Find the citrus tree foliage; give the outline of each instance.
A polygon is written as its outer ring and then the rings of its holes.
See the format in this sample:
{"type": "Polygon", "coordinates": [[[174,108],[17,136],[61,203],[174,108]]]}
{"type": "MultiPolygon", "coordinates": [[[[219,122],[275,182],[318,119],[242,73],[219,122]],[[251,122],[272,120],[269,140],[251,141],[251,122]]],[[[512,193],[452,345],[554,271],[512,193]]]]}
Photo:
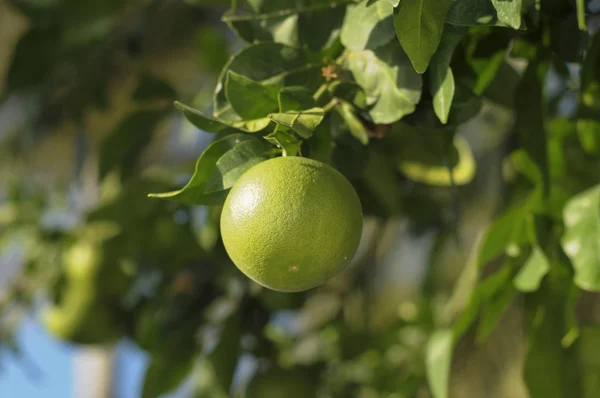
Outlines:
{"type": "MultiPolygon", "coordinates": [[[[116,326],[102,336],[70,334],[64,338],[81,343],[101,343],[128,336],[151,356],[142,394],[151,398],[175,389],[192,374],[198,397],[217,397],[245,391],[234,374],[242,355],[268,360],[267,374],[257,376],[259,386],[277,373],[291,385],[314,386],[319,397],[382,396],[414,397],[428,390],[433,398],[448,398],[455,347],[466,338],[482,344],[501,323],[507,309],[518,305],[523,314],[525,357],[521,374],[531,398],[594,397],[598,388],[600,333],[594,295],[600,291],[600,39],[598,2],[557,0],[235,0],[221,18],[242,45],[225,63],[219,34],[204,33],[203,65],[216,83],[210,107],[195,98],[180,96],[169,83],[149,74],[140,75],[133,101],[146,105],[126,116],[101,143],[99,171],[102,187],[120,187],[74,226],[51,232],[39,226],[45,199],[15,190],[0,218],[5,236],[34,229],[33,239],[42,251],[29,252],[22,279],[43,281],[37,284],[16,283],[11,297],[27,306],[40,291],[51,294],[56,309],[67,306],[78,277],[62,258],[74,242],[83,242],[101,253],[95,266],[104,269],[85,278],[94,296],[85,298],[86,306],[116,326]],[[276,156],[304,156],[330,164],[344,174],[358,190],[366,217],[385,223],[404,217],[415,235],[434,230],[440,243],[433,246],[429,270],[410,316],[399,316],[380,329],[369,327],[369,272],[381,235],[371,237],[357,263],[330,284],[307,293],[287,294],[263,290],[240,275],[227,257],[219,237],[220,206],[236,180],[252,166],[276,156]],[[463,200],[478,204],[477,177],[492,157],[476,151],[461,131],[491,104],[512,114],[515,123],[504,137],[482,137],[503,153],[503,202],[473,252],[467,268],[477,282],[466,288],[457,283],[465,302],[450,311],[438,302],[450,293],[436,283],[435,270],[445,238],[453,236],[463,200]],[[169,100],[189,124],[214,137],[183,184],[180,170],[140,174],[140,156],[160,122],[172,114],[169,100]]],[[[119,2],[59,2],[12,1],[33,23],[17,45],[7,79],[6,97],[36,89],[46,110],[59,103],[65,117],[79,119],[101,102],[109,78],[116,45],[129,37],[115,20],[126,13],[119,2]],[[89,35],[67,35],[77,21],[89,35]]],[[[189,0],[189,5],[205,13],[207,2],[189,0]]],[[[99,321],[85,311],[79,325],[99,321]]],[[[141,5],[137,12],[151,12],[154,5],[141,5]]],[[[207,22],[191,18],[190,26],[207,22]]]]}

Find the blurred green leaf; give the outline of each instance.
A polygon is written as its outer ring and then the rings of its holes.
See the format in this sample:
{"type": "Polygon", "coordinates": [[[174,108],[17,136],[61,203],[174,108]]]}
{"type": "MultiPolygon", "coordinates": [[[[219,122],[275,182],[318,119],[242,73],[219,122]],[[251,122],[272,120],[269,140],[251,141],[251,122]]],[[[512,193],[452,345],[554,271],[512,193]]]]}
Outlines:
{"type": "Polygon", "coordinates": [[[231,385],[241,349],[240,344],[240,340],[242,336],[241,320],[239,314],[234,314],[222,325],[218,342],[213,350],[208,354],[207,358],[211,365],[217,382],[221,386],[224,391],[229,392],[231,388],[231,385]]]}
{"type": "Polygon", "coordinates": [[[250,167],[252,160],[257,153],[255,145],[244,144],[242,148],[227,156],[221,165],[217,164],[221,158],[231,150],[235,150],[237,146],[251,140],[261,142],[258,138],[242,134],[232,134],[210,144],[197,161],[195,172],[186,186],[178,191],[148,195],[152,197],[175,200],[183,203],[195,205],[210,205],[222,203],[227,195],[228,184],[232,181],[223,182],[224,175],[222,170],[232,171],[231,180],[240,173],[241,169],[234,170],[236,166],[250,167]],[[213,178],[221,178],[219,185],[224,189],[208,191],[215,183],[213,178]],[[220,177],[212,177],[215,171],[219,173],[220,177]],[[249,153],[251,158],[247,159],[249,153]]]}
{"type": "Polygon", "coordinates": [[[452,330],[439,330],[433,333],[427,344],[426,355],[426,361],[427,377],[433,398],[447,398],[452,358],[452,354],[454,343],[452,330]]]}
{"type": "Polygon", "coordinates": [[[600,291],[600,246],[599,242],[600,230],[600,184],[571,198],[567,203],[564,209],[565,234],[562,239],[562,247],[571,260],[575,268],[575,284],[585,290],[596,292],[600,291]]]}
{"type": "Polygon", "coordinates": [[[360,142],[364,145],[367,145],[369,141],[368,131],[362,121],[358,118],[354,112],[352,105],[344,101],[335,108],[345,122],[351,134],[360,142]]]}
{"type": "Polygon", "coordinates": [[[388,43],[394,37],[395,33],[393,21],[393,7],[385,1],[378,1],[369,5],[367,0],[364,0],[348,7],[341,31],[341,42],[347,48],[354,51],[359,51],[367,49],[374,49],[388,43]]]}
{"type": "Polygon", "coordinates": [[[600,154],[600,120],[586,119],[577,119],[577,131],[578,135],[581,145],[586,152],[590,154],[600,154]]]}
{"type": "Polygon", "coordinates": [[[406,133],[407,137],[403,140],[397,150],[397,168],[411,180],[426,184],[440,186],[465,185],[472,181],[476,172],[476,166],[473,154],[469,145],[465,139],[459,136],[447,137],[445,131],[411,128],[406,133]],[[447,148],[446,140],[452,139],[452,144],[447,148]]]}
{"type": "Polygon", "coordinates": [[[503,254],[507,254],[511,257],[516,257],[521,252],[521,246],[528,242],[527,229],[527,217],[530,211],[530,199],[526,203],[515,206],[509,209],[495,219],[493,223],[488,227],[482,242],[478,257],[478,263],[480,267],[483,267],[496,258],[503,254]]]}
{"type": "MultiPolygon", "coordinates": [[[[513,271],[510,263],[505,262],[500,269],[490,276],[479,282],[470,295],[469,301],[466,307],[455,322],[453,328],[455,341],[462,337],[469,329],[476,320],[482,308],[486,305],[495,297],[502,297],[504,292],[510,288],[513,271]]],[[[496,311],[491,314],[497,314],[496,311]]]]}
{"type": "Polygon", "coordinates": [[[453,25],[462,26],[495,25],[499,25],[496,11],[492,4],[489,0],[455,0],[449,10],[446,16],[446,22],[453,25]]]}
{"type": "MultiPolygon", "coordinates": [[[[229,49],[228,42],[226,38],[226,34],[215,27],[208,25],[202,25],[195,34],[195,42],[198,48],[198,57],[201,65],[213,74],[218,74],[223,67],[227,62],[229,58],[229,49]]],[[[229,3],[229,0],[214,0],[217,1],[221,1],[224,3],[229,3]]]]}
{"type": "Polygon", "coordinates": [[[210,133],[214,133],[222,131],[228,128],[233,128],[242,131],[251,133],[260,131],[264,129],[269,125],[270,121],[267,117],[253,120],[241,121],[224,121],[208,116],[197,110],[181,103],[175,101],[175,106],[186,118],[192,124],[203,131],[210,133]]]}
{"type": "Polygon", "coordinates": [[[399,4],[401,0],[388,0],[388,1],[393,7],[397,7],[399,4]]]}
{"type": "Polygon", "coordinates": [[[392,41],[387,45],[379,48],[374,51],[368,50],[357,52],[349,52],[345,62],[345,67],[350,70],[355,80],[364,90],[367,96],[367,104],[371,106],[368,112],[375,124],[390,124],[399,120],[404,116],[413,112],[420,99],[422,82],[421,76],[414,71],[407,56],[397,44],[392,41]]]}
{"type": "Polygon", "coordinates": [[[100,179],[104,178],[110,170],[119,166],[123,177],[130,177],[143,150],[150,142],[154,131],[157,125],[167,114],[164,110],[150,110],[146,111],[138,111],[127,116],[120,122],[106,139],[102,142],[100,150],[99,169],[100,179]]]}
{"type": "Polygon", "coordinates": [[[550,270],[550,264],[545,254],[541,248],[537,246],[534,246],[533,250],[529,257],[523,265],[513,281],[515,288],[522,292],[533,292],[538,290],[543,279],[550,270]]]}
{"type": "Polygon", "coordinates": [[[578,363],[576,346],[572,345],[568,348],[563,348],[562,341],[568,329],[566,316],[568,307],[573,305],[568,298],[571,286],[568,279],[559,279],[556,273],[551,272],[538,291],[525,296],[525,323],[527,334],[527,351],[524,368],[524,380],[531,397],[568,398],[581,395],[580,368],[578,363]]]}
{"type": "Polygon", "coordinates": [[[428,65],[438,46],[442,36],[446,14],[452,4],[452,0],[415,0],[411,1],[400,1],[398,7],[394,9],[394,23],[397,36],[404,50],[410,59],[415,70],[419,73],[424,73],[427,69],[428,65]]]}
{"type": "Polygon", "coordinates": [[[308,110],[298,111],[290,111],[283,113],[274,113],[269,115],[269,119],[280,125],[291,129],[301,137],[307,139],[311,136],[316,127],[320,124],[324,117],[324,112],[322,108],[313,108],[308,110]]]}
{"type": "Polygon", "coordinates": [[[545,195],[549,192],[550,186],[550,182],[547,141],[545,125],[544,83],[548,68],[548,63],[544,61],[533,60],[529,64],[517,88],[517,97],[515,103],[517,114],[517,122],[520,144],[535,162],[541,173],[542,177],[542,185],[545,195]]]}
{"type": "Polygon", "coordinates": [[[195,356],[194,355],[194,349],[190,349],[188,354],[183,357],[173,358],[166,356],[160,356],[156,355],[152,356],[149,366],[145,372],[142,394],[142,398],[154,398],[175,390],[190,374],[193,368],[195,356]]]}
{"type": "Polygon", "coordinates": [[[483,343],[494,330],[502,318],[502,317],[518,293],[512,285],[506,284],[500,292],[489,298],[487,303],[485,303],[481,311],[481,318],[477,330],[476,339],[478,343],[483,343]]]}
{"type": "Polygon", "coordinates": [[[45,28],[34,26],[19,41],[14,51],[13,59],[7,77],[7,88],[9,92],[16,90],[27,89],[39,85],[52,78],[57,68],[63,60],[63,50],[60,43],[60,30],[55,27],[49,27],[45,28]]]}
{"type": "Polygon", "coordinates": [[[237,114],[244,120],[249,120],[262,118],[278,109],[278,88],[274,86],[263,85],[230,70],[227,74],[225,85],[225,93],[227,100],[237,114]]]}
{"type": "Polygon", "coordinates": [[[492,3],[497,12],[497,16],[499,21],[503,22],[515,29],[519,29],[521,25],[521,14],[522,0],[491,0],[492,3]]]}
{"type": "Polygon", "coordinates": [[[594,398],[600,386],[600,359],[596,354],[600,348],[600,325],[586,325],[581,330],[581,334],[579,340],[579,350],[583,371],[582,375],[584,394],[584,398],[594,398]]]}
{"type": "Polygon", "coordinates": [[[176,98],[177,94],[174,88],[166,81],[155,76],[145,73],[143,73],[136,89],[133,95],[134,100],[139,101],[168,100],[172,100],[176,98]]]}
{"type": "Polygon", "coordinates": [[[450,63],[454,50],[464,35],[464,30],[449,25],[446,26],[439,45],[431,60],[429,70],[429,90],[433,97],[433,104],[435,112],[439,119],[443,124],[447,123],[454,95],[455,87],[454,76],[450,67],[450,63]]]}

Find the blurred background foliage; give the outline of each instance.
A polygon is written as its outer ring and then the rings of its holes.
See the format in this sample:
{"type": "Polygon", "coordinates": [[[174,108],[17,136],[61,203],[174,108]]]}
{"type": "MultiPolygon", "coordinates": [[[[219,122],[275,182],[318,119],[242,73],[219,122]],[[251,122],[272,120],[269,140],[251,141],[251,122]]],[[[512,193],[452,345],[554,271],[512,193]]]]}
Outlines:
{"type": "MultiPolygon", "coordinates": [[[[18,358],[22,350],[14,337],[25,317],[36,316],[53,336],[83,350],[92,345],[111,351],[119,340],[131,340],[150,356],[141,395],[154,398],[191,382],[194,397],[356,397],[360,398],[459,397],[594,397],[600,386],[599,274],[600,181],[600,70],[599,1],[457,0],[446,7],[444,34],[427,61],[415,56],[409,34],[403,34],[413,3],[432,5],[432,0],[320,1],[216,0],[0,0],[0,352],[18,358]],[[220,198],[244,167],[272,155],[262,147],[241,150],[222,140],[253,128],[260,130],[246,142],[266,137],[271,150],[297,153],[331,163],[350,179],[361,196],[366,222],[359,251],[348,269],[323,286],[305,293],[287,294],[266,290],[244,277],[228,259],[219,236],[220,198]],[[308,103],[327,109],[323,120],[308,131],[276,121],[282,127],[248,124],[278,109],[261,108],[225,88],[225,79],[260,90],[279,84],[279,112],[308,103]],[[216,137],[229,152],[213,151],[201,164],[221,171],[208,183],[216,190],[179,202],[146,198],[148,194],[181,188],[193,175],[195,161],[216,137]],[[300,61],[303,70],[279,82],[277,73],[290,71],[300,61]],[[439,91],[441,85],[452,92],[446,104],[439,91]],[[286,107],[280,98],[287,88],[286,107]]],[[[89,385],[90,398],[113,392],[89,385]]]]}

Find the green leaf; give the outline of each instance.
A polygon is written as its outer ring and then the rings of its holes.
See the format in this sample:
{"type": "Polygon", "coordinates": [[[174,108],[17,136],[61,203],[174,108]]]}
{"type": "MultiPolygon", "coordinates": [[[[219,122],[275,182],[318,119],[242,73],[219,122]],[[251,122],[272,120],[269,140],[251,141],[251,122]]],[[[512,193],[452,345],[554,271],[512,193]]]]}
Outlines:
{"type": "Polygon", "coordinates": [[[469,301],[466,308],[455,322],[453,328],[455,342],[464,335],[475,321],[482,307],[489,303],[492,298],[496,296],[501,296],[504,291],[509,287],[513,274],[512,268],[508,262],[503,264],[500,270],[496,272],[482,281],[475,287],[471,293],[469,301]]]}
{"type": "Polygon", "coordinates": [[[550,270],[550,264],[545,254],[541,248],[536,245],[533,249],[533,251],[520,270],[514,279],[513,283],[516,289],[522,292],[533,292],[538,290],[543,279],[550,270]]]}
{"type": "Polygon", "coordinates": [[[283,113],[273,113],[268,116],[271,120],[278,124],[291,129],[300,136],[305,139],[309,138],[312,134],[316,127],[320,124],[323,119],[325,114],[322,108],[313,108],[302,111],[290,111],[283,113]]]}
{"type": "Polygon", "coordinates": [[[155,398],[163,395],[177,389],[190,374],[193,368],[194,362],[193,348],[184,358],[171,358],[167,356],[153,355],[144,377],[144,381],[142,393],[142,398],[155,398]]]}
{"type": "Polygon", "coordinates": [[[216,161],[217,173],[213,174],[206,190],[207,193],[218,191],[226,190],[232,187],[239,177],[253,166],[269,158],[269,151],[273,148],[262,140],[256,139],[242,141],[236,145],[222,156],[216,161]]]}
{"type": "Polygon", "coordinates": [[[394,23],[397,36],[404,50],[410,59],[415,70],[419,73],[423,73],[426,71],[430,61],[438,46],[442,36],[446,14],[452,4],[453,0],[414,0],[410,1],[401,1],[398,7],[394,9],[394,23]]]}
{"type": "Polygon", "coordinates": [[[558,279],[558,275],[551,272],[543,282],[539,290],[534,293],[530,293],[525,296],[525,325],[527,333],[527,350],[524,367],[524,378],[530,397],[561,398],[581,397],[580,367],[575,344],[567,348],[563,347],[562,342],[566,332],[568,332],[567,307],[573,305],[569,298],[571,286],[569,279],[558,279]]]}
{"type": "Polygon", "coordinates": [[[453,126],[457,126],[469,120],[478,114],[482,106],[481,98],[477,95],[465,84],[460,81],[456,81],[455,86],[455,91],[448,119],[448,125],[453,126]]]}
{"type": "Polygon", "coordinates": [[[367,130],[362,121],[358,118],[354,112],[352,105],[344,101],[342,101],[335,109],[344,120],[351,134],[360,142],[364,145],[367,145],[369,141],[369,138],[367,130]]]}
{"type": "Polygon", "coordinates": [[[493,297],[490,298],[482,311],[482,315],[477,330],[476,339],[479,344],[483,343],[495,329],[504,314],[518,293],[515,288],[509,284],[506,284],[502,290],[493,297]]]}
{"type": "Polygon", "coordinates": [[[367,104],[371,106],[369,114],[375,124],[390,124],[399,120],[404,116],[413,112],[420,99],[422,82],[421,76],[414,71],[406,55],[395,42],[390,43],[373,51],[367,50],[356,52],[349,52],[344,65],[352,74],[355,80],[364,90],[367,96],[367,104]]]}
{"type": "Polygon", "coordinates": [[[327,118],[323,123],[319,124],[310,138],[306,141],[307,146],[306,157],[320,161],[327,164],[331,164],[334,144],[329,126],[327,118]]]}
{"type": "Polygon", "coordinates": [[[498,20],[505,23],[509,26],[515,29],[519,29],[521,25],[521,14],[522,0],[491,0],[492,3],[497,12],[498,20]]]}
{"type": "Polygon", "coordinates": [[[268,117],[253,120],[241,121],[224,121],[208,116],[197,110],[179,102],[175,102],[175,107],[185,116],[188,121],[201,130],[210,133],[214,133],[222,131],[228,128],[233,128],[242,131],[251,133],[260,131],[264,129],[269,125],[270,121],[268,117]]]}
{"type": "Polygon", "coordinates": [[[449,10],[446,16],[446,22],[453,25],[461,26],[498,25],[497,13],[490,0],[455,0],[449,10]]]}
{"type": "Polygon", "coordinates": [[[450,25],[446,27],[438,48],[431,60],[429,70],[429,90],[433,97],[434,110],[440,121],[444,124],[448,123],[448,118],[454,96],[455,88],[454,76],[450,67],[450,63],[454,50],[464,35],[464,30],[450,25]]]}
{"type": "Polygon", "coordinates": [[[7,88],[9,92],[11,91],[31,88],[51,79],[61,59],[60,30],[54,27],[42,28],[44,27],[33,26],[19,41],[15,49],[8,73],[7,78],[7,88]]]}
{"type": "Polygon", "coordinates": [[[327,51],[338,39],[346,11],[345,7],[329,7],[318,11],[303,13],[299,14],[297,20],[297,41],[301,47],[305,47],[310,51],[316,52],[327,51]]]}
{"type": "Polygon", "coordinates": [[[587,153],[592,154],[600,154],[600,120],[588,119],[578,119],[576,124],[578,136],[582,147],[587,153]]]}
{"type": "MultiPolygon", "coordinates": [[[[173,200],[192,205],[210,205],[222,203],[225,198],[227,193],[226,186],[230,184],[232,179],[228,180],[227,184],[222,183],[223,190],[214,190],[214,180],[213,173],[218,172],[221,178],[225,176],[222,171],[218,169],[218,162],[225,154],[234,149],[240,144],[250,140],[261,141],[254,137],[243,134],[233,134],[211,143],[199,158],[196,165],[195,172],[185,187],[177,191],[157,194],[150,194],[149,197],[153,197],[173,200]],[[211,187],[213,190],[209,191],[211,187]]],[[[238,166],[243,166],[245,161],[253,161],[245,156],[242,156],[238,166]]],[[[234,169],[231,162],[227,161],[227,170],[234,169]]]]}
{"type": "Polygon", "coordinates": [[[515,206],[496,219],[487,229],[478,257],[478,263],[480,267],[487,265],[488,263],[503,254],[508,254],[511,258],[520,255],[521,247],[528,242],[527,229],[527,217],[530,211],[530,198],[526,203],[515,206]]]}
{"type": "Polygon", "coordinates": [[[172,100],[178,96],[174,88],[166,81],[150,74],[144,73],[141,77],[133,96],[134,100],[139,101],[168,100],[172,100]]]}
{"type": "Polygon", "coordinates": [[[393,7],[389,3],[382,1],[378,1],[373,4],[369,5],[367,0],[364,0],[356,4],[348,6],[341,32],[340,38],[343,45],[347,48],[354,51],[359,51],[367,49],[374,49],[388,43],[394,37],[395,33],[393,21],[393,7]]]}
{"type": "Polygon", "coordinates": [[[565,233],[561,242],[564,250],[571,260],[575,269],[575,284],[584,290],[600,292],[600,184],[577,195],[569,200],[564,209],[564,215],[565,233]]]}
{"type": "Polygon", "coordinates": [[[388,0],[388,1],[393,7],[397,7],[399,4],[401,0],[388,0]]]}
{"type": "Polygon", "coordinates": [[[311,92],[304,87],[296,86],[282,88],[278,96],[279,112],[281,113],[289,111],[299,111],[304,109],[308,109],[316,107],[316,104],[311,92]]]}
{"type": "Polygon", "coordinates": [[[232,57],[221,72],[214,96],[214,116],[221,119],[233,121],[239,121],[241,117],[231,107],[225,94],[225,83],[229,70],[265,85],[286,86],[303,86],[310,90],[317,88],[323,80],[319,70],[320,64],[318,58],[309,55],[303,50],[276,43],[266,43],[251,44],[232,57]]]}
{"type": "Polygon", "coordinates": [[[517,118],[518,134],[521,146],[535,162],[541,173],[543,191],[547,195],[550,188],[550,179],[548,161],[547,136],[545,129],[545,115],[544,88],[548,67],[548,63],[543,61],[531,60],[517,88],[517,97],[515,102],[517,113],[517,118]]]}
{"type": "Polygon", "coordinates": [[[249,120],[262,118],[278,109],[278,87],[265,85],[258,83],[253,80],[229,70],[227,76],[225,86],[225,94],[227,99],[233,110],[245,120],[249,120]]]}
{"type": "Polygon", "coordinates": [[[220,337],[218,342],[214,349],[209,353],[207,358],[210,362],[217,382],[222,387],[224,391],[229,392],[240,353],[240,340],[242,336],[242,327],[240,315],[236,313],[232,316],[222,325],[220,337]]]}
{"type": "Polygon", "coordinates": [[[296,156],[300,150],[301,141],[297,139],[294,135],[287,132],[285,127],[279,126],[276,131],[264,137],[267,141],[275,145],[283,150],[283,156],[296,156]]]}
{"type": "Polygon", "coordinates": [[[600,325],[589,325],[582,328],[579,340],[579,355],[582,365],[583,370],[582,377],[583,380],[584,398],[594,398],[599,390],[600,388],[600,359],[597,354],[600,349],[600,325]]]}
{"type": "Polygon", "coordinates": [[[586,56],[581,69],[580,97],[578,114],[579,118],[599,120],[600,110],[600,31],[597,31],[594,35],[587,51],[586,56]]]}
{"type": "Polygon", "coordinates": [[[99,169],[99,174],[101,179],[105,177],[114,167],[121,167],[122,177],[129,177],[134,170],[136,163],[144,148],[150,143],[154,130],[159,122],[164,118],[167,113],[163,110],[150,110],[146,111],[138,111],[127,116],[117,125],[106,139],[102,142],[100,150],[99,169]]]}
{"type": "Polygon", "coordinates": [[[433,398],[448,398],[448,390],[453,347],[453,334],[452,330],[445,329],[434,332],[429,339],[426,350],[426,363],[427,377],[433,398]]]}

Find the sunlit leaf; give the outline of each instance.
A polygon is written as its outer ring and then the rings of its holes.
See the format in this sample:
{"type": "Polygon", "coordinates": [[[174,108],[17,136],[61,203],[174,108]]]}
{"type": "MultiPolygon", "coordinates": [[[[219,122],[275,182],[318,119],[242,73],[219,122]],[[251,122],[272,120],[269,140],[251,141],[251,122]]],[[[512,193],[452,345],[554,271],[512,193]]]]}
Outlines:
{"type": "Polygon", "coordinates": [[[600,185],[585,191],[569,200],[565,207],[564,212],[565,233],[562,239],[562,247],[571,260],[575,268],[575,283],[582,289],[596,292],[600,291],[600,185]]]}
{"type": "Polygon", "coordinates": [[[356,81],[364,90],[367,96],[366,103],[371,106],[369,113],[374,123],[381,124],[390,124],[413,112],[420,99],[422,82],[421,77],[414,71],[407,56],[396,43],[392,42],[373,51],[369,50],[357,52],[349,52],[345,62],[345,67],[350,70],[356,81]]]}
{"type": "Polygon", "coordinates": [[[324,117],[324,112],[322,108],[314,108],[302,111],[290,111],[283,113],[274,113],[269,115],[269,119],[280,125],[289,128],[303,138],[306,139],[310,137],[317,126],[320,124],[324,117]]]}
{"type": "Polygon", "coordinates": [[[455,85],[453,73],[450,67],[450,63],[454,50],[464,35],[464,30],[447,25],[437,50],[430,62],[429,85],[429,90],[433,97],[433,103],[435,112],[442,123],[447,124],[453,98],[454,100],[455,85]]]}
{"type": "Polygon", "coordinates": [[[443,150],[437,151],[423,143],[421,139],[417,138],[407,143],[400,151],[400,155],[398,165],[399,170],[410,179],[416,181],[427,184],[441,186],[463,185],[469,183],[474,178],[476,170],[476,165],[473,154],[466,140],[460,136],[456,136],[453,141],[453,145],[457,152],[457,160],[456,164],[449,167],[448,163],[444,162],[444,154],[443,150]],[[436,157],[440,160],[433,164],[427,160],[436,157]]]}
{"type": "Polygon", "coordinates": [[[550,267],[548,260],[542,249],[536,246],[531,254],[524,264],[519,272],[514,279],[513,283],[516,288],[517,289],[522,292],[534,292],[539,288],[542,280],[549,271],[550,267]]]}
{"type": "Polygon", "coordinates": [[[354,112],[352,105],[344,101],[336,107],[336,111],[338,112],[345,122],[352,135],[359,141],[364,145],[367,145],[369,141],[369,138],[367,130],[362,121],[358,118],[354,112]]]}
{"type": "Polygon", "coordinates": [[[447,398],[453,347],[453,334],[452,330],[437,330],[430,338],[427,345],[426,354],[426,361],[427,377],[433,398],[447,398]]]}
{"type": "Polygon", "coordinates": [[[185,116],[188,121],[198,128],[205,132],[214,133],[222,131],[228,128],[232,128],[251,133],[263,130],[269,125],[270,121],[267,117],[245,121],[223,121],[207,115],[195,109],[181,103],[175,101],[175,107],[185,116]]]}
{"type": "Polygon", "coordinates": [[[301,141],[296,138],[293,134],[289,133],[285,127],[280,126],[274,132],[264,137],[266,140],[279,147],[282,148],[284,156],[296,156],[300,149],[301,141]]]}
{"type": "Polygon", "coordinates": [[[505,23],[515,29],[519,29],[521,25],[521,14],[522,0],[491,0],[491,1],[497,12],[497,16],[500,21],[505,23]]]}
{"type": "Polygon", "coordinates": [[[392,15],[393,15],[393,6],[384,1],[379,1],[369,5],[367,0],[363,1],[348,7],[341,33],[341,42],[347,48],[356,51],[360,51],[366,49],[373,49],[386,44],[394,37],[395,33],[392,15]]]}

